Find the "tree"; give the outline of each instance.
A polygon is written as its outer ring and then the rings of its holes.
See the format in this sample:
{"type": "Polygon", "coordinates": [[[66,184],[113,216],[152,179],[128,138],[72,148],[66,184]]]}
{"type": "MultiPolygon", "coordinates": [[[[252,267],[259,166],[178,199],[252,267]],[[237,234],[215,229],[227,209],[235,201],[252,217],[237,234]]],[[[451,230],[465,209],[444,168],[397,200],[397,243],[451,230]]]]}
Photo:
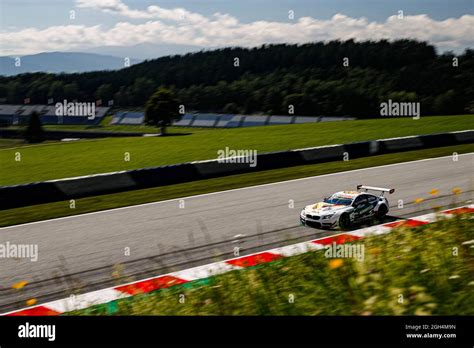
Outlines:
{"type": "Polygon", "coordinates": [[[145,108],[145,123],[149,125],[160,127],[160,135],[165,135],[166,131],[166,127],[171,125],[173,121],[178,121],[181,117],[178,108],[179,107],[178,102],[174,94],[168,89],[161,87],[153,94],[147,102],[145,108]]]}
{"type": "Polygon", "coordinates": [[[374,117],[378,112],[379,99],[387,100],[393,91],[392,98],[412,98],[416,95],[416,101],[422,102],[423,115],[439,113],[448,114],[462,113],[472,109],[474,90],[472,79],[474,71],[474,50],[468,49],[462,54],[436,54],[435,48],[427,43],[403,39],[392,41],[387,40],[358,42],[354,40],[310,43],[302,45],[284,44],[270,44],[252,48],[226,48],[158,58],[133,65],[127,69],[66,74],[31,73],[0,77],[0,99],[12,104],[20,104],[27,97],[34,103],[43,104],[48,97],[60,102],[64,98],[69,100],[90,101],[96,96],[106,101],[114,95],[114,106],[142,107],[160,85],[172,86],[178,100],[190,110],[205,112],[222,112],[227,104],[235,103],[242,112],[265,112],[269,114],[287,114],[289,103],[282,103],[286,96],[293,95],[296,114],[325,115],[351,115],[359,117],[374,117]],[[235,57],[239,57],[240,65],[237,69],[233,63],[235,57]],[[347,56],[349,66],[341,65],[347,56]]]}
{"type": "Polygon", "coordinates": [[[105,106],[113,97],[113,89],[111,84],[102,84],[96,91],[94,96],[98,99],[102,100],[102,102],[105,106]]]}
{"type": "Polygon", "coordinates": [[[64,92],[64,98],[70,101],[74,100],[75,99],[79,99],[81,94],[79,91],[79,90],[78,86],[76,82],[71,82],[73,83],[66,84],[64,85],[64,89],[63,94],[64,92]]]}
{"type": "Polygon", "coordinates": [[[285,114],[304,115],[314,115],[313,108],[313,104],[312,106],[310,101],[305,94],[299,93],[293,93],[295,94],[290,94],[285,97],[283,101],[281,107],[283,111],[284,109],[285,114]],[[292,113],[289,111],[292,110],[292,113]]]}
{"type": "Polygon", "coordinates": [[[29,143],[39,143],[43,141],[44,141],[44,133],[38,113],[34,111],[30,116],[28,123],[28,125],[24,133],[24,136],[25,140],[29,143]]]}
{"type": "Polygon", "coordinates": [[[133,84],[130,88],[130,96],[134,105],[143,105],[152,94],[156,87],[155,83],[151,80],[144,77],[140,77],[135,80],[133,84]]]}
{"type": "Polygon", "coordinates": [[[229,103],[225,105],[223,109],[223,112],[227,114],[238,114],[240,109],[236,103],[229,103]]]}
{"type": "Polygon", "coordinates": [[[5,91],[6,89],[6,96],[8,103],[13,103],[11,104],[20,103],[21,101],[21,92],[22,86],[20,82],[18,81],[10,81],[6,86],[5,91]]]}
{"type": "Polygon", "coordinates": [[[459,104],[457,102],[456,94],[454,90],[449,90],[437,96],[434,101],[434,112],[439,115],[440,115],[448,114],[459,108],[459,104]]]}
{"type": "Polygon", "coordinates": [[[48,97],[54,98],[52,99],[55,101],[60,101],[63,99],[64,95],[64,83],[61,81],[54,81],[50,86],[48,93],[48,97]]]}
{"type": "Polygon", "coordinates": [[[126,106],[130,105],[130,98],[126,87],[125,86],[121,86],[118,91],[114,95],[114,103],[122,106],[126,106]]]}

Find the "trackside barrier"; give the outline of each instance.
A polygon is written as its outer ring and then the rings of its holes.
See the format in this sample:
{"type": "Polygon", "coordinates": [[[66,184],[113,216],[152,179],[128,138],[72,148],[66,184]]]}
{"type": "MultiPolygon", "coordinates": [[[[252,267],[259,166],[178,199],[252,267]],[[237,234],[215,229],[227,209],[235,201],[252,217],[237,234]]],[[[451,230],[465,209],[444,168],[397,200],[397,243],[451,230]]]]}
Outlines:
{"type": "Polygon", "coordinates": [[[457,132],[377,140],[286,151],[258,154],[256,167],[252,167],[247,163],[220,163],[217,159],[150,168],[93,175],[12,186],[0,186],[0,209],[8,209],[31,205],[99,195],[182,183],[205,179],[258,171],[340,160],[346,155],[351,159],[383,154],[469,143],[474,143],[474,130],[457,132]]]}

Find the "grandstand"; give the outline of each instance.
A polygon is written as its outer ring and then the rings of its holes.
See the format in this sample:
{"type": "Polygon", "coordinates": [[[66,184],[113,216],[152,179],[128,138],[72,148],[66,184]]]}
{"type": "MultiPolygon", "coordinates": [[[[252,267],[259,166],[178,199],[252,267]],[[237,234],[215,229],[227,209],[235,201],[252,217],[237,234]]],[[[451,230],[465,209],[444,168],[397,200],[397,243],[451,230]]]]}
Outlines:
{"type": "Polygon", "coordinates": [[[191,126],[194,120],[194,115],[192,114],[184,114],[180,121],[176,122],[174,122],[174,126],[191,126]]]}
{"type": "Polygon", "coordinates": [[[56,109],[55,105],[12,105],[0,104],[0,125],[22,125],[27,123],[30,115],[35,111],[39,113],[42,124],[49,125],[58,125],[62,124],[67,125],[95,125],[99,124],[110,108],[108,107],[95,107],[95,119],[90,119],[86,116],[56,116],[56,109]]]}
{"type": "Polygon", "coordinates": [[[141,125],[144,121],[144,114],[141,112],[120,111],[116,113],[115,113],[110,123],[112,125],[141,125]]]}
{"type": "MultiPolygon", "coordinates": [[[[333,121],[350,120],[355,118],[347,117],[310,117],[306,116],[254,115],[215,114],[207,113],[190,113],[183,115],[180,121],[174,122],[172,126],[199,127],[208,127],[224,128],[247,127],[273,125],[296,124],[318,122],[333,121]]],[[[113,117],[110,124],[115,125],[138,125],[144,123],[144,112],[118,111],[113,117]]]]}
{"type": "MultiPolygon", "coordinates": [[[[197,113],[187,113],[178,121],[173,123],[173,126],[191,127],[222,128],[250,127],[259,126],[274,125],[297,124],[319,122],[347,120],[354,119],[350,117],[321,117],[277,115],[249,115],[227,114],[197,113]]],[[[42,124],[49,125],[98,125],[110,109],[109,107],[95,107],[96,117],[91,120],[86,116],[57,116],[55,113],[56,109],[54,105],[8,105],[2,104],[0,107],[0,125],[22,125],[27,123],[29,115],[34,111],[39,113],[42,124]]],[[[140,125],[144,123],[144,113],[139,111],[117,111],[113,116],[109,125],[140,125]]]]}

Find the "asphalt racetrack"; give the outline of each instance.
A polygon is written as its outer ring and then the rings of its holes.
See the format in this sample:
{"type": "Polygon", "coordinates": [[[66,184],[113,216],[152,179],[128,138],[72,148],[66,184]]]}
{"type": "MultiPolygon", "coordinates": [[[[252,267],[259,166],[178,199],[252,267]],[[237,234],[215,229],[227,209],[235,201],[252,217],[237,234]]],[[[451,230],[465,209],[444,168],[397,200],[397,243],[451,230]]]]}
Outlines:
{"type": "Polygon", "coordinates": [[[334,192],[342,190],[354,190],[357,184],[395,188],[395,193],[388,196],[391,207],[388,219],[416,215],[434,205],[445,206],[462,203],[473,198],[474,182],[474,153],[460,155],[456,163],[451,157],[437,158],[338,173],[208,194],[111,210],[8,227],[0,228],[0,244],[38,244],[38,260],[5,258],[0,260],[0,311],[4,312],[25,306],[25,300],[34,297],[38,299],[38,303],[67,296],[72,292],[85,292],[160,274],[232,257],[236,247],[240,247],[240,255],[340,232],[318,230],[300,226],[299,213],[305,205],[313,203],[334,192]],[[419,197],[429,198],[431,189],[438,189],[440,197],[414,205],[413,200],[419,197]],[[26,280],[29,284],[19,291],[11,288],[12,284],[26,280]],[[460,195],[447,197],[455,186],[464,192],[460,195]],[[399,198],[405,202],[401,210],[397,205],[399,198]],[[118,275],[126,278],[117,279],[118,275]]]}

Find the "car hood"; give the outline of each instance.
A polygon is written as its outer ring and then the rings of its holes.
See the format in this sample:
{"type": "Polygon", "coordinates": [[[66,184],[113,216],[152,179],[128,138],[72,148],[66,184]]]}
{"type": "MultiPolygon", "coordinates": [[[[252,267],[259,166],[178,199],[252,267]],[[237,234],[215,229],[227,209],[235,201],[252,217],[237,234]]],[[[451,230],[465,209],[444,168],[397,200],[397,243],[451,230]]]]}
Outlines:
{"type": "Polygon", "coordinates": [[[318,202],[318,203],[306,206],[305,211],[309,213],[329,213],[336,212],[344,210],[347,210],[351,206],[332,204],[324,202],[318,202]]]}

